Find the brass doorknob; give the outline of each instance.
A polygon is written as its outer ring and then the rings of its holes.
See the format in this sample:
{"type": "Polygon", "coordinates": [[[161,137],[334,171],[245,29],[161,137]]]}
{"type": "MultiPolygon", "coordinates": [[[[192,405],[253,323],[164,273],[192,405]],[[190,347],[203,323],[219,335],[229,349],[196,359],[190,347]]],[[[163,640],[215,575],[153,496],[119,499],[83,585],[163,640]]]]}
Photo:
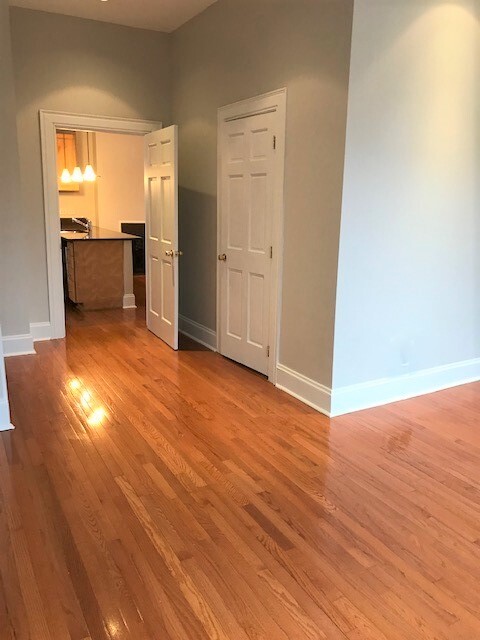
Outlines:
{"type": "Polygon", "coordinates": [[[226,262],[227,260],[227,255],[225,253],[218,255],[218,260],[221,261],[226,262]]]}
{"type": "Polygon", "coordinates": [[[174,255],[174,251],[172,250],[166,250],[165,253],[165,255],[169,257],[173,257],[174,255]]]}

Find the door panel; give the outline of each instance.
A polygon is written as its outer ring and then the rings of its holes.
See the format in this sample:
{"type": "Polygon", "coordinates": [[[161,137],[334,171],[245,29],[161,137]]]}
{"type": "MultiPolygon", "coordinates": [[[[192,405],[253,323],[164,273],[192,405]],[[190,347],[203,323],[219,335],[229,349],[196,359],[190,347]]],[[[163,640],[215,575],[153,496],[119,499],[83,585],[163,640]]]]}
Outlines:
{"type": "Polygon", "coordinates": [[[178,349],[178,300],[179,296],[178,239],[178,134],[176,125],[148,134],[145,138],[146,231],[147,271],[147,325],[150,330],[174,349],[178,349]]]}
{"type": "Polygon", "coordinates": [[[174,308],[173,291],[174,289],[172,285],[174,282],[174,272],[173,263],[166,259],[162,259],[162,284],[161,289],[162,303],[161,307],[162,311],[161,317],[164,322],[171,326],[173,325],[175,320],[172,312],[174,308]]]}
{"type": "Polygon", "coordinates": [[[247,339],[250,344],[257,347],[262,347],[264,343],[264,312],[265,288],[264,283],[265,279],[263,275],[259,274],[249,273],[249,279],[247,309],[248,316],[247,333],[247,339]]]}
{"type": "Polygon", "coordinates": [[[240,341],[242,338],[242,283],[243,275],[241,271],[229,268],[228,269],[228,285],[227,295],[228,299],[227,318],[227,335],[240,341]]]}
{"type": "Polygon", "coordinates": [[[245,177],[242,175],[227,176],[229,181],[228,188],[229,197],[228,212],[228,249],[242,250],[244,244],[245,226],[244,214],[246,202],[245,193],[245,177]]]}
{"type": "Polygon", "coordinates": [[[149,313],[154,315],[158,319],[161,313],[161,308],[160,299],[161,291],[159,279],[158,257],[149,256],[150,264],[148,283],[148,300],[149,302],[148,307],[149,313]]]}
{"type": "Polygon", "coordinates": [[[220,213],[221,230],[220,249],[226,256],[226,262],[220,266],[220,348],[222,354],[265,374],[268,370],[269,325],[270,317],[271,258],[273,210],[274,158],[274,114],[268,113],[223,123],[221,130],[221,190],[220,213]]]}
{"type": "Polygon", "coordinates": [[[267,222],[266,218],[268,210],[268,176],[265,174],[252,175],[251,184],[251,204],[249,214],[249,247],[250,251],[264,253],[266,246],[266,236],[267,222]]]}

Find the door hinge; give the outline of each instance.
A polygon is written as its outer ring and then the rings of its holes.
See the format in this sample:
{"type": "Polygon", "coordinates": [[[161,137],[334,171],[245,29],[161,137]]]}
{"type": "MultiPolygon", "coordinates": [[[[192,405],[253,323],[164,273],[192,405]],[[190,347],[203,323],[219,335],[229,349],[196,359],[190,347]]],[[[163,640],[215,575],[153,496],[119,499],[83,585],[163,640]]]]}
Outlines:
{"type": "Polygon", "coordinates": [[[270,259],[273,259],[273,246],[270,246],[270,259]]]}
{"type": "Polygon", "coordinates": [[[277,138],[274,134],[273,139],[273,149],[276,150],[277,144],[277,138]]]}
{"type": "Polygon", "coordinates": [[[270,356],[270,346],[267,346],[267,358],[271,357],[270,356]]]}

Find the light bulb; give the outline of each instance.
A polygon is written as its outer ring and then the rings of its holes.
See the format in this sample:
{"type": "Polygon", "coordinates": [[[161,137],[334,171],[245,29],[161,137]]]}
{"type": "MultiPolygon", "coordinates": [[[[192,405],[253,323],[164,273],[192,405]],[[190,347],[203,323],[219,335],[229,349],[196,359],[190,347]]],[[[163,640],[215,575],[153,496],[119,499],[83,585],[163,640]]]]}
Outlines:
{"type": "Polygon", "coordinates": [[[64,183],[70,183],[72,182],[72,178],[70,173],[68,169],[66,168],[65,168],[62,173],[61,178],[61,182],[64,183]]]}
{"type": "Polygon", "coordinates": [[[80,183],[82,183],[84,179],[80,167],[76,166],[74,170],[71,177],[73,182],[80,183]]]}
{"type": "Polygon", "coordinates": [[[93,168],[92,165],[88,164],[85,169],[83,176],[84,181],[89,182],[93,182],[97,179],[95,178],[97,177],[93,168]]]}

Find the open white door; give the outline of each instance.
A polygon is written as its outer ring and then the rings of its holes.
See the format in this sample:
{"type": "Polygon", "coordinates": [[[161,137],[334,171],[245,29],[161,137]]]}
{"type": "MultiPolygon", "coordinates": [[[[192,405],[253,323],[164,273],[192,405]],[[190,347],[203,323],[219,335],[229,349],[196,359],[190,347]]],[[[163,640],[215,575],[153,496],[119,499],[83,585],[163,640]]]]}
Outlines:
{"type": "Polygon", "coordinates": [[[174,349],[178,350],[178,321],[179,275],[178,260],[181,253],[178,249],[178,128],[176,125],[153,132],[145,136],[145,184],[146,218],[147,306],[147,328],[174,349]]]}

